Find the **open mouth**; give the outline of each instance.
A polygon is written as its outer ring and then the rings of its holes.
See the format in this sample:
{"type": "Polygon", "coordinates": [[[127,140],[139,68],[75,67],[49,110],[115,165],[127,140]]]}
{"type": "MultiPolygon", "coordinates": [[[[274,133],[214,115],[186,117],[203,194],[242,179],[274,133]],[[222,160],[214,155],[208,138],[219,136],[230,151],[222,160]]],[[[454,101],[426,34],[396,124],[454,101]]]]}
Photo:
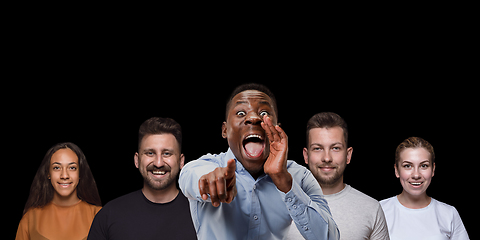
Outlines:
{"type": "Polygon", "coordinates": [[[71,184],[72,183],[57,183],[61,186],[59,187],[65,188],[69,187],[71,184]]]}
{"type": "Polygon", "coordinates": [[[151,173],[152,178],[156,179],[160,179],[165,177],[169,171],[161,170],[150,170],[147,172],[151,173]]]}
{"type": "Polygon", "coordinates": [[[408,182],[414,187],[420,187],[423,183],[424,182],[408,182]]]}
{"type": "Polygon", "coordinates": [[[261,156],[264,150],[265,146],[265,144],[264,137],[260,135],[256,134],[248,134],[243,141],[243,145],[246,155],[251,158],[257,158],[261,156]]]}
{"type": "Polygon", "coordinates": [[[154,175],[165,175],[166,173],[166,171],[152,171],[150,172],[154,175]]]}

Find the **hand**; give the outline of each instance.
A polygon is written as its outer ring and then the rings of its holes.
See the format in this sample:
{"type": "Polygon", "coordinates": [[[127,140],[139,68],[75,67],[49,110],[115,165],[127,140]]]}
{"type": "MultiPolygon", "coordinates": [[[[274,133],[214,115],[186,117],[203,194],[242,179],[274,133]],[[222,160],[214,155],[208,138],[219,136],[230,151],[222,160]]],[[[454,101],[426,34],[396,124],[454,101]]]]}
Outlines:
{"type": "Polygon", "coordinates": [[[213,171],[209,173],[202,176],[199,180],[199,191],[201,196],[204,201],[208,199],[208,194],[210,194],[211,202],[214,207],[220,206],[220,202],[229,203],[233,200],[237,193],[236,184],[236,177],[235,172],[236,166],[234,158],[227,161],[227,166],[223,168],[219,167],[213,171]]]}
{"type": "Polygon", "coordinates": [[[270,152],[268,157],[264,165],[264,172],[270,176],[278,189],[286,193],[291,190],[292,182],[292,176],[287,170],[288,137],[287,136],[281,127],[277,125],[274,126],[269,116],[264,116],[263,122],[260,124],[265,131],[269,141],[270,148],[270,152]]]}

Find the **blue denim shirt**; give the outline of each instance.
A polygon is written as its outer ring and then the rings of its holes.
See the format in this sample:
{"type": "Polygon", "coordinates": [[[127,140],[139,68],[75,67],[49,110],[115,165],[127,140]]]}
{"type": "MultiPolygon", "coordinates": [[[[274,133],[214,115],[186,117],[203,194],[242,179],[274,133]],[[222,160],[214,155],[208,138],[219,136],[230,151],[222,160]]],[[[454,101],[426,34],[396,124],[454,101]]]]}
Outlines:
{"type": "Polygon", "coordinates": [[[256,239],[260,240],[277,239],[284,239],[293,220],[298,229],[305,239],[313,240],[326,239],[330,240],[339,239],[339,231],[332,217],[327,203],[323,196],[323,193],[318,183],[309,170],[293,161],[288,160],[287,169],[293,179],[291,190],[286,194],[277,189],[271,178],[267,175],[263,175],[255,180],[236,158],[230,149],[225,153],[204,155],[200,159],[187,163],[180,172],[179,184],[182,191],[189,200],[191,213],[198,239],[203,240],[256,239]],[[212,171],[218,167],[226,167],[228,159],[236,159],[236,181],[237,195],[231,203],[222,203],[217,208],[212,206],[210,199],[203,200],[199,194],[198,181],[200,177],[212,171]]]}

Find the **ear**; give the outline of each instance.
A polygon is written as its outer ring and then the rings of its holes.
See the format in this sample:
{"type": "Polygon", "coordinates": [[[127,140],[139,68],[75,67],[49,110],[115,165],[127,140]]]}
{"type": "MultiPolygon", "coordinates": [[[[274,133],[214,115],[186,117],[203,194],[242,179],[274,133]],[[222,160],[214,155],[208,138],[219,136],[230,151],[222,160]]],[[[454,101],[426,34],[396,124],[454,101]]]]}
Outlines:
{"type": "Polygon", "coordinates": [[[134,161],[136,168],[139,168],[139,163],[138,152],[136,152],[134,157],[134,161]]]}
{"type": "Polygon", "coordinates": [[[435,172],[435,163],[433,163],[432,178],[434,176],[435,172]]]}
{"type": "Polygon", "coordinates": [[[222,137],[226,139],[227,137],[227,129],[226,124],[227,124],[225,120],[222,124],[222,137]]]}
{"type": "Polygon", "coordinates": [[[347,149],[347,162],[345,163],[349,164],[350,163],[353,152],[353,147],[351,147],[347,149]]]}
{"type": "Polygon", "coordinates": [[[308,157],[308,152],[307,148],[303,148],[303,155],[305,163],[308,165],[309,160],[308,157]]]}
{"type": "Polygon", "coordinates": [[[180,168],[181,170],[184,166],[184,162],[185,158],[184,154],[181,154],[180,159],[180,168]]]}
{"type": "Polygon", "coordinates": [[[398,171],[397,166],[398,165],[394,164],[395,174],[398,179],[400,176],[398,171]]]}

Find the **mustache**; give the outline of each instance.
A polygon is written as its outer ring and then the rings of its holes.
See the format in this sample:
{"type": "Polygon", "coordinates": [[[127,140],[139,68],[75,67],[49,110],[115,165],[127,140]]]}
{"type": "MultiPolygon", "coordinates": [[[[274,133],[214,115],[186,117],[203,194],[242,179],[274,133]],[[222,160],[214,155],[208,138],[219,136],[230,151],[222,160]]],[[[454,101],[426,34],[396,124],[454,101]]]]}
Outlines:
{"type": "Polygon", "coordinates": [[[171,167],[167,165],[164,165],[160,167],[155,166],[154,164],[151,164],[145,168],[147,169],[145,170],[150,171],[154,171],[158,170],[165,171],[171,171],[171,167]]]}

